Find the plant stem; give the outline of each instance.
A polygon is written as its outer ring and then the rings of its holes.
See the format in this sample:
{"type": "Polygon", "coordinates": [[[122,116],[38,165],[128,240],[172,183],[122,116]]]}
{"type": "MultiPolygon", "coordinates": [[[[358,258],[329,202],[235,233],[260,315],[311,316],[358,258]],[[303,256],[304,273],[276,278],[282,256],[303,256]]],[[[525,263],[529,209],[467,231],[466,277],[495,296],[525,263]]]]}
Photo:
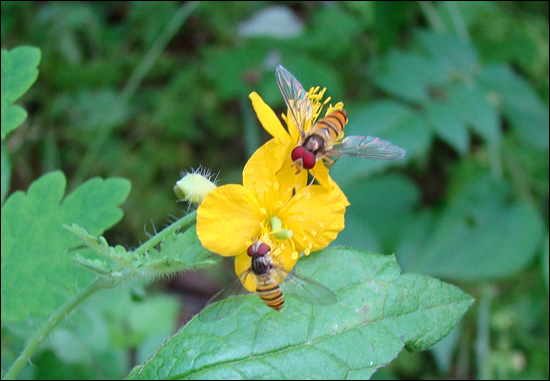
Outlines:
{"type": "Polygon", "coordinates": [[[140,256],[163,241],[164,238],[192,222],[196,219],[196,211],[193,211],[173,223],[161,231],[156,234],[137,248],[133,252],[135,256],[140,256]]]}
{"type": "Polygon", "coordinates": [[[113,285],[113,281],[106,278],[96,278],[92,283],[82,289],[55,312],[32,338],[27,346],[13,364],[3,379],[6,380],[10,380],[15,379],[34,353],[45,339],[63,318],[67,316],[73,309],[95,292],[101,289],[108,288],[113,285]]]}
{"type": "MultiPolygon", "coordinates": [[[[128,272],[126,276],[115,279],[110,277],[103,277],[97,278],[91,283],[76,294],[55,312],[32,338],[27,346],[13,364],[9,371],[5,375],[4,380],[8,380],[15,379],[28,361],[45,339],[63,318],[69,314],[73,309],[95,292],[101,289],[110,288],[127,278],[133,276],[133,272],[128,272]]],[[[162,242],[165,237],[187,225],[196,219],[196,211],[194,211],[176,221],[158,233],[139,247],[133,252],[137,255],[143,255],[146,251],[162,242]]]]}
{"type": "Polygon", "coordinates": [[[432,28],[441,33],[447,33],[446,27],[438,12],[435,8],[431,2],[425,1],[420,1],[419,4],[420,8],[424,13],[425,16],[432,28]]]}
{"type": "Polygon", "coordinates": [[[186,20],[195,9],[200,2],[187,2],[175,13],[166,26],[166,27],[153,44],[146,55],[142,60],[140,64],[135,70],[121,92],[120,98],[123,103],[127,103],[133,94],[134,94],[147,73],[156,61],[165,47],[171,39],[181,27],[186,20]]]}
{"type": "Polygon", "coordinates": [[[479,305],[477,329],[477,337],[475,345],[477,362],[477,379],[491,379],[495,376],[491,374],[491,368],[489,362],[490,344],[490,331],[489,327],[490,323],[490,313],[493,296],[493,292],[490,285],[484,285],[481,291],[481,295],[479,305]]]}
{"type": "MultiPolygon", "coordinates": [[[[147,53],[133,73],[122,90],[112,110],[126,107],[130,99],[134,94],[147,73],[156,61],[161,53],[172,37],[173,37],[200,2],[187,2],[177,11],[147,53]]],[[[101,128],[85,154],[71,181],[69,188],[73,189],[82,182],[94,164],[115,125],[101,128]]],[[[108,110],[105,112],[117,112],[108,110]]]]}

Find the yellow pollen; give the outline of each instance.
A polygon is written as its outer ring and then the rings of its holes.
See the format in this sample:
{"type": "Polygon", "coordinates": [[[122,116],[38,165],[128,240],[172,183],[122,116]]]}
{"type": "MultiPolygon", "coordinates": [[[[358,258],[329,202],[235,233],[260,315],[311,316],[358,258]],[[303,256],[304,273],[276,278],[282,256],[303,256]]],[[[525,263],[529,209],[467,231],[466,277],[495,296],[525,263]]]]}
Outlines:
{"type": "Polygon", "coordinates": [[[310,230],[312,231],[310,233],[312,237],[315,237],[317,234],[318,233],[314,230],[310,230]]]}
{"type": "Polygon", "coordinates": [[[305,248],[304,253],[306,256],[309,255],[310,255],[311,251],[310,249],[306,249],[305,248]]]}
{"type": "Polygon", "coordinates": [[[326,112],[325,116],[330,114],[335,111],[341,110],[344,108],[344,104],[343,102],[339,102],[335,104],[337,105],[329,105],[326,112]]]}
{"type": "Polygon", "coordinates": [[[292,259],[295,260],[298,258],[298,254],[295,250],[292,254],[292,259]]]}
{"type": "Polygon", "coordinates": [[[261,207],[260,210],[261,213],[265,215],[266,213],[267,215],[267,210],[265,208],[261,207]]]}

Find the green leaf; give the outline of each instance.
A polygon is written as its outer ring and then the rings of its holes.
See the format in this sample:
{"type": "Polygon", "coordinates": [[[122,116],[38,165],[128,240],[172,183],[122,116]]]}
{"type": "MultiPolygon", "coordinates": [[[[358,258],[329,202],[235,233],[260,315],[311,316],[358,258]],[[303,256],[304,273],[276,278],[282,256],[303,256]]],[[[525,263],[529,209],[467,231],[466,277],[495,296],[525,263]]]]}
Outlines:
{"type": "Polygon", "coordinates": [[[91,248],[95,252],[101,254],[105,257],[110,257],[109,245],[104,237],[97,237],[90,234],[83,228],[74,223],[70,226],[64,225],[62,226],[82,240],[85,246],[91,248]]]}
{"type": "Polygon", "coordinates": [[[1,144],[0,162],[1,166],[0,179],[1,177],[0,202],[2,205],[8,193],[10,188],[12,168],[11,163],[10,157],[6,146],[3,141],[1,144]]]}
{"type": "Polygon", "coordinates": [[[359,177],[378,172],[390,166],[397,165],[402,165],[410,158],[416,154],[420,154],[428,151],[431,139],[430,128],[426,120],[412,109],[400,103],[393,101],[378,101],[348,112],[349,122],[345,130],[346,135],[366,135],[375,136],[398,145],[407,151],[405,158],[400,160],[367,160],[354,157],[341,157],[331,169],[331,176],[341,187],[352,183],[359,177]]]}
{"type": "MultiPolygon", "coordinates": [[[[148,294],[146,298],[136,298],[134,292],[140,282],[125,282],[116,288],[101,291],[91,296],[72,312],[69,319],[65,319],[57,326],[44,346],[46,350],[54,352],[58,359],[55,364],[62,369],[78,366],[86,370],[86,379],[106,378],[111,379],[121,379],[128,374],[130,367],[130,359],[126,352],[130,349],[140,351],[142,346],[149,346],[151,341],[157,344],[149,353],[159,346],[178,326],[178,318],[180,307],[179,298],[174,295],[148,294]]],[[[52,371],[59,378],[59,371],[51,370],[48,362],[40,362],[40,372],[46,380],[52,371]]],[[[147,360],[145,356],[141,361],[147,360]]],[[[41,359],[39,354],[36,358],[41,359]]]]}
{"type": "Polygon", "coordinates": [[[255,294],[242,298],[242,308],[216,323],[203,324],[196,317],[170,339],[148,360],[130,373],[129,379],[218,379],[222,378],[255,379],[325,379],[368,378],[380,367],[387,365],[406,347],[411,350],[425,350],[439,341],[453,329],[473,302],[471,297],[456,287],[432,278],[419,275],[401,275],[395,257],[379,255],[350,249],[328,249],[301,260],[297,267],[298,273],[321,281],[337,295],[338,302],[330,306],[317,306],[301,303],[299,299],[287,295],[285,308],[280,312],[270,310],[255,294]]]}
{"type": "Polygon", "coordinates": [[[426,104],[426,116],[432,126],[433,129],[441,139],[445,141],[455,149],[459,153],[465,156],[468,152],[470,144],[470,139],[465,122],[460,114],[457,114],[455,109],[445,102],[431,101],[426,104]]]}
{"type": "MultiPolygon", "coordinates": [[[[115,273],[120,272],[125,268],[139,271],[141,275],[146,276],[168,275],[176,272],[195,269],[212,265],[218,262],[221,257],[209,258],[210,252],[203,247],[198,239],[195,225],[188,228],[184,233],[170,232],[162,238],[161,250],[154,248],[148,250],[146,255],[142,255],[142,250],[147,250],[140,247],[134,251],[128,251],[120,245],[110,246],[104,237],[91,235],[83,228],[74,223],[72,226],[63,225],[63,227],[79,238],[85,247],[81,249],[71,258],[74,262],[82,267],[99,275],[113,275],[118,277],[115,273]],[[95,253],[99,254],[101,259],[97,259],[95,253]]],[[[152,239],[157,239],[156,235],[152,239]]]]}
{"type": "Polygon", "coordinates": [[[10,51],[3,49],[1,51],[1,139],[4,140],[5,136],[21,124],[26,119],[27,113],[22,107],[11,104],[24,94],[36,80],[38,76],[38,71],[37,67],[40,61],[41,53],[37,47],[21,46],[10,51]]]}
{"type": "Polygon", "coordinates": [[[397,252],[403,268],[407,270],[455,280],[466,280],[495,279],[519,272],[530,264],[536,254],[543,235],[544,224],[538,211],[526,201],[513,199],[510,190],[504,181],[492,179],[490,174],[484,171],[457,182],[457,188],[450,197],[450,203],[440,216],[436,216],[428,210],[416,216],[405,231],[397,252]]]}
{"type": "MultiPolygon", "coordinates": [[[[324,62],[330,62],[339,59],[344,59],[348,58],[349,51],[355,46],[362,31],[362,29],[357,19],[356,15],[345,11],[343,7],[331,6],[333,7],[320,7],[316,9],[310,22],[310,27],[306,29],[300,41],[303,41],[303,46],[309,51],[316,52],[322,56],[324,62]],[[326,25],[338,25],[338,33],[334,33],[330,28],[326,28],[326,25]]],[[[334,96],[329,87],[326,88],[330,91],[326,94],[334,96]]],[[[319,83],[322,88],[327,85],[319,83]]]]}
{"type": "Polygon", "coordinates": [[[117,178],[105,180],[98,178],[91,179],[63,199],[66,183],[65,176],[60,172],[53,172],[43,176],[32,184],[26,193],[20,191],[13,194],[8,198],[1,211],[1,235],[2,267],[1,292],[2,320],[23,320],[32,315],[47,315],[55,310],[80,288],[91,280],[91,275],[71,263],[67,251],[82,244],[78,239],[65,229],[61,225],[77,223],[93,234],[100,234],[122,218],[122,212],[118,206],[126,199],[131,186],[127,180],[117,178]]]}
{"type": "MultiPolygon", "coordinates": [[[[160,341],[159,345],[178,327],[178,315],[181,308],[181,301],[173,295],[157,294],[148,294],[143,298],[137,298],[128,285],[107,290],[92,297],[88,305],[90,309],[95,309],[107,318],[109,323],[109,337],[118,347],[129,348],[135,348],[141,344],[143,340],[153,335],[160,334],[164,336],[164,340],[160,341]]],[[[135,282],[132,283],[135,290],[143,281],[135,282]]]]}
{"type": "Polygon", "coordinates": [[[535,92],[524,79],[515,74],[509,66],[502,64],[487,66],[480,74],[479,78],[479,82],[486,92],[490,93],[492,97],[496,99],[505,116],[509,119],[514,130],[522,141],[543,149],[548,149],[549,145],[549,119],[548,106],[541,101],[535,92]]]}
{"type": "Polygon", "coordinates": [[[395,96],[414,103],[424,103],[430,99],[429,88],[433,85],[446,82],[446,72],[444,67],[432,59],[428,58],[412,53],[406,53],[395,51],[390,53],[384,61],[379,62],[375,68],[374,80],[378,86],[395,96]]]}
{"type": "Polygon", "coordinates": [[[395,249],[393,245],[397,242],[400,235],[410,221],[410,216],[412,211],[420,201],[420,192],[412,181],[402,176],[388,174],[367,179],[359,177],[356,181],[342,188],[352,206],[346,212],[346,228],[339,234],[335,243],[353,247],[359,249],[388,251],[395,249]],[[373,246],[372,236],[376,237],[381,244],[380,246],[373,246]]]}
{"type": "Polygon", "coordinates": [[[442,65],[447,72],[447,75],[461,73],[464,75],[468,75],[479,69],[479,62],[476,51],[470,46],[465,44],[455,36],[448,34],[443,34],[430,31],[421,31],[415,34],[415,39],[428,54],[440,65],[442,65]]]}
{"type": "Polygon", "coordinates": [[[169,274],[180,271],[195,269],[208,266],[217,263],[222,257],[208,258],[210,252],[203,247],[198,239],[196,232],[196,226],[194,225],[187,229],[184,233],[172,234],[164,239],[160,251],[155,249],[148,251],[147,255],[137,266],[141,270],[147,273],[154,274],[169,274]]]}
{"type": "Polygon", "coordinates": [[[481,88],[475,85],[470,85],[461,84],[452,86],[448,89],[449,105],[454,112],[449,116],[458,116],[478,134],[483,138],[492,143],[497,143],[500,137],[500,129],[498,115],[495,107],[488,101],[481,88]]]}
{"type": "Polygon", "coordinates": [[[549,234],[547,230],[542,253],[542,270],[545,282],[546,282],[546,286],[547,292],[550,290],[549,277],[549,265],[550,261],[549,250],[549,234]]]}
{"type": "Polygon", "coordinates": [[[216,86],[220,98],[225,100],[240,96],[245,97],[253,88],[245,81],[246,74],[254,68],[259,66],[258,62],[261,62],[265,55],[266,47],[253,44],[248,44],[245,46],[233,47],[223,51],[219,50],[206,52],[207,60],[210,63],[206,69],[212,81],[216,86]]]}
{"type": "Polygon", "coordinates": [[[93,92],[82,90],[77,94],[72,96],[70,103],[67,108],[70,110],[71,120],[72,124],[79,130],[108,129],[123,124],[128,118],[130,114],[130,109],[118,99],[118,95],[114,91],[106,89],[101,89],[93,92]]]}

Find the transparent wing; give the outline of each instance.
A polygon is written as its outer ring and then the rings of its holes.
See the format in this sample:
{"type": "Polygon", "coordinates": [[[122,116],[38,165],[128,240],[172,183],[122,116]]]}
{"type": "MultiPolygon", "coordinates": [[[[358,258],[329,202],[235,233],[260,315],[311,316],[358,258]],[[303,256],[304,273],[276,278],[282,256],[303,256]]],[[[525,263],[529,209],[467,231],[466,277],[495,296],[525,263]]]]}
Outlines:
{"type": "Polygon", "coordinates": [[[343,143],[334,146],[327,154],[327,156],[336,157],[343,155],[362,157],[367,158],[392,160],[390,159],[399,159],[405,156],[406,152],[404,149],[392,143],[376,137],[368,136],[348,136],[341,142],[343,143]]]}
{"type": "Polygon", "coordinates": [[[199,316],[199,320],[204,323],[210,323],[221,319],[229,315],[239,307],[242,303],[242,299],[240,296],[251,294],[243,287],[243,283],[252,272],[250,268],[244,272],[227,287],[215,294],[207,303],[205,307],[199,316]],[[216,304],[211,308],[207,308],[213,305],[216,304]]]}
{"type": "Polygon", "coordinates": [[[304,133],[304,128],[306,120],[312,117],[312,106],[306,91],[297,79],[286,69],[280,65],[276,69],[276,81],[281,93],[290,112],[296,126],[303,137],[304,133]]]}
{"type": "Polygon", "coordinates": [[[320,283],[311,279],[299,275],[293,272],[286,272],[283,268],[278,268],[273,271],[285,272],[286,276],[283,286],[283,290],[286,294],[287,292],[296,296],[301,300],[307,303],[325,305],[331,305],[336,303],[337,299],[336,295],[328,288],[320,283]]]}

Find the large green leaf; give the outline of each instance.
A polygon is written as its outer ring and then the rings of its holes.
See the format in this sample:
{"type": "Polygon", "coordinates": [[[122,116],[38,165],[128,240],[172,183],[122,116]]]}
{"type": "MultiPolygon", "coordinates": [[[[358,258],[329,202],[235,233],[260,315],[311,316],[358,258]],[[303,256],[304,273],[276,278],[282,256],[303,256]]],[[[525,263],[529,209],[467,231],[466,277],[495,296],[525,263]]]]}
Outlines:
{"type": "Polygon", "coordinates": [[[22,46],[9,51],[2,49],[1,52],[1,139],[3,140],[7,133],[19,126],[27,118],[27,113],[22,107],[11,104],[24,94],[35,81],[38,76],[38,71],[37,67],[40,61],[41,53],[37,47],[22,46]]]}
{"type": "Polygon", "coordinates": [[[514,130],[520,139],[525,142],[541,149],[548,149],[549,141],[549,116],[548,105],[545,105],[539,98],[536,93],[525,80],[517,75],[508,65],[500,64],[487,66],[479,75],[479,82],[484,88],[498,103],[503,113],[509,120],[514,130]]]}
{"type": "Polygon", "coordinates": [[[452,111],[450,117],[457,116],[472,128],[475,132],[488,141],[493,143],[497,143],[500,136],[500,127],[497,112],[494,106],[489,102],[479,86],[468,84],[452,84],[448,90],[448,103],[449,107],[452,111]]]}
{"type": "Polygon", "coordinates": [[[502,180],[492,179],[488,172],[483,171],[457,183],[455,192],[450,197],[450,203],[438,217],[428,210],[415,216],[403,234],[403,239],[397,250],[400,262],[407,271],[412,271],[450,279],[466,280],[493,279],[509,275],[520,271],[530,264],[536,254],[543,235],[544,224],[539,213],[534,206],[523,200],[513,199],[508,185],[502,180]]]}
{"type": "Polygon", "coordinates": [[[297,266],[299,274],[321,281],[337,295],[338,302],[330,306],[317,306],[303,303],[298,299],[287,294],[285,307],[280,313],[270,309],[255,295],[243,297],[241,308],[216,323],[203,323],[195,318],[171,338],[148,361],[132,370],[129,379],[325,379],[368,378],[379,368],[389,363],[406,347],[411,350],[425,350],[439,341],[453,329],[473,302],[471,297],[456,287],[429,277],[410,274],[402,275],[394,256],[386,256],[349,249],[338,248],[324,250],[301,260],[297,266]]]}
{"type": "Polygon", "coordinates": [[[55,310],[80,288],[90,281],[91,275],[74,265],[67,254],[68,250],[81,244],[80,240],[61,226],[76,223],[84,227],[93,234],[100,234],[122,218],[122,212],[118,206],[126,199],[130,189],[129,181],[122,179],[91,179],[63,199],[66,183],[65,176],[60,172],[53,172],[43,176],[32,184],[26,193],[20,191],[13,194],[8,198],[1,211],[1,262],[2,268],[1,291],[1,300],[2,320],[24,320],[32,314],[47,315],[55,310]]]}
{"type": "Polygon", "coordinates": [[[413,53],[407,53],[392,51],[384,61],[379,63],[380,67],[374,67],[377,71],[373,78],[377,85],[381,88],[395,96],[414,103],[424,103],[430,99],[429,87],[445,81],[446,77],[445,67],[432,59],[413,53]]]}
{"type": "Polygon", "coordinates": [[[412,181],[400,175],[386,174],[370,178],[357,177],[356,181],[342,188],[352,206],[346,212],[346,228],[339,234],[335,243],[353,247],[359,249],[386,252],[392,252],[395,248],[395,244],[399,239],[400,235],[410,221],[412,212],[420,200],[420,192],[412,181]]]}
{"type": "Polygon", "coordinates": [[[470,144],[470,138],[465,121],[454,107],[450,107],[448,103],[438,100],[433,100],[426,103],[426,117],[427,119],[438,136],[454,148],[458,152],[462,155],[467,154],[470,144]]]}
{"type": "Polygon", "coordinates": [[[428,55],[440,65],[446,69],[449,80],[453,80],[456,75],[468,75],[478,70],[480,64],[476,52],[473,47],[453,35],[439,33],[428,30],[422,30],[415,34],[415,40],[428,55]]]}
{"type": "Polygon", "coordinates": [[[542,270],[544,278],[547,291],[550,289],[549,282],[549,266],[550,262],[549,249],[549,235],[547,230],[545,240],[542,252],[542,261],[541,259],[542,266],[542,270]]]}

